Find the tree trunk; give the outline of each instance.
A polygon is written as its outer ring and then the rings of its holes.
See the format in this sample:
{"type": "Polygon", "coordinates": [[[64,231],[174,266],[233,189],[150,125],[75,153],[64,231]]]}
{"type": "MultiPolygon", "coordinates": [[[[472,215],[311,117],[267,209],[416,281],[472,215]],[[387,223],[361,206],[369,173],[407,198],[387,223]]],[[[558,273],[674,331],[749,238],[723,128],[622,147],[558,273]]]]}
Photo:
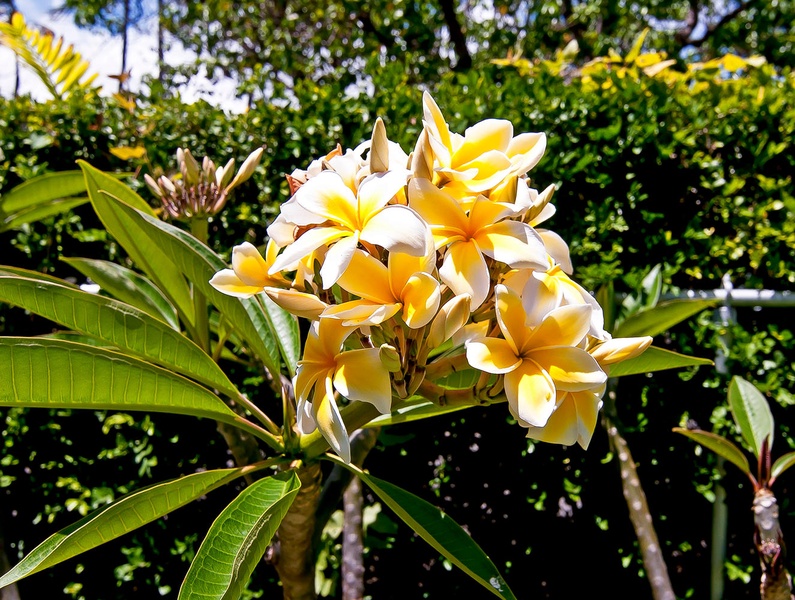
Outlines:
{"type": "Polygon", "coordinates": [[[274,564],[283,586],[283,596],[285,600],[315,600],[317,596],[314,584],[315,579],[312,540],[315,526],[316,515],[320,494],[322,473],[319,462],[300,467],[297,471],[301,483],[301,487],[295,500],[279,527],[276,542],[271,549],[268,558],[274,564]]]}
{"type": "Polygon", "coordinates": [[[627,443],[617,427],[615,396],[616,379],[609,379],[604,399],[604,406],[602,418],[611,445],[618,459],[623,493],[628,507],[630,519],[633,525],[640,547],[645,570],[651,587],[654,600],[676,600],[670,580],[644,492],[640,482],[635,464],[627,443]]]}
{"type": "Polygon", "coordinates": [[[129,35],[130,5],[131,0],[124,0],[123,11],[122,38],[122,61],[119,82],[119,93],[123,92],[126,77],[127,65],[128,35],[129,35]]]}
{"type": "Polygon", "coordinates": [[[762,571],[760,591],[762,600],[792,600],[792,579],[785,566],[785,552],[782,532],[779,521],[779,510],[776,498],[770,489],[764,487],[756,492],[752,506],[754,515],[755,531],[754,535],[755,543],[760,560],[762,571]]]}
{"type": "Polygon", "coordinates": [[[353,477],[350,482],[343,496],[344,510],[344,517],[342,551],[342,600],[362,600],[364,593],[364,576],[363,553],[364,549],[362,516],[363,504],[361,480],[357,477],[353,477]]]}

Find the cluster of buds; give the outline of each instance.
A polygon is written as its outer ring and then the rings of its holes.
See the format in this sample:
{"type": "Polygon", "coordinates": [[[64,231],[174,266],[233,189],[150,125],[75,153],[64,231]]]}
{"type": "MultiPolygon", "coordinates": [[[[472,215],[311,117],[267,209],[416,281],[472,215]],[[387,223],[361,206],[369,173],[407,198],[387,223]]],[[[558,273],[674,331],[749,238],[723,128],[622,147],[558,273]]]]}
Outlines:
{"type": "Polygon", "coordinates": [[[149,189],[162,201],[163,208],[167,215],[174,219],[189,220],[215,215],[223,208],[234,189],[252,176],[263,154],[263,149],[259,148],[249,155],[235,175],[235,160],[231,158],[225,166],[217,167],[209,157],[205,157],[200,166],[189,150],[180,148],[176,153],[178,172],[170,178],[162,175],[156,179],[147,174],[143,175],[149,189]]]}
{"type": "Polygon", "coordinates": [[[410,156],[388,139],[383,122],[377,120],[371,140],[344,152],[340,147],[288,177],[293,194],[268,229],[269,240],[264,256],[249,242],[233,248],[231,269],[220,270],[210,283],[224,293],[241,297],[264,293],[287,311],[312,321],[294,382],[298,425],[305,434],[319,429],[334,450],[347,461],[350,457],[349,438],[340,408],[347,403],[368,402],[384,414],[423,398],[441,405],[507,402],[511,413],[532,439],[587,447],[595,427],[610,364],[641,354],[651,344],[651,337],[614,339],[604,330],[602,309],[591,295],[568,276],[572,273],[568,247],[558,234],[538,226],[554,214],[552,185],[538,193],[526,175],[543,156],[547,140],[543,133],[514,134],[510,121],[487,119],[459,134],[451,131],[434,99],[424,94],[424,127],[410,156]]]}

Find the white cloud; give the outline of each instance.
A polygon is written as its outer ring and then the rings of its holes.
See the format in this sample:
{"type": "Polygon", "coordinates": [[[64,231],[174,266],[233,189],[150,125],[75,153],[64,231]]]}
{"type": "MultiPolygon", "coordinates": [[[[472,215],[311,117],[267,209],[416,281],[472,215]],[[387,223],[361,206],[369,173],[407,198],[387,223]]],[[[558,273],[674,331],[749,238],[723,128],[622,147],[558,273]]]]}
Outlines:
{"type": "MultiPolygon", "coordinates": [[[[77,28],[70,15],[54,16],[51,10],[60,3],[52,0],[16,0],[17,7],[29,24],[48,28],[61,37],[86,59],[90,62],[89,72],[98,74],[97,83],[103,87],[102,94],[109,95],[117,91],[119,83],[108,76],[120,73],[122,40],[107,33],[77,28]]],[[[132,75],[127,87],[133,91],[140,90],[143,76],[157,74],[157,48],[156,27],[153,17],[130,32],[127,63],[132,75]]],[[[234,112],[240,112],[246,108],[245,101],[235,97],[235,82],[229,79],[214,83],[198,78],[180,90],[184,102],[192,102],[200,98],[234,112]]],[[[15,75],[15,65],[14,54],[7,48],[0,46],[0,96],[9,97],[13,94],[15,75]]],[[[46,89],[34,74],[23,67],[20,72],[20,93],[42,100],[48,97],[46,89]]],[[[183,64],[193,59],[193,54],[177,43],[169,42],[165,58],[167,63],[173,65],[183,64]]]]}

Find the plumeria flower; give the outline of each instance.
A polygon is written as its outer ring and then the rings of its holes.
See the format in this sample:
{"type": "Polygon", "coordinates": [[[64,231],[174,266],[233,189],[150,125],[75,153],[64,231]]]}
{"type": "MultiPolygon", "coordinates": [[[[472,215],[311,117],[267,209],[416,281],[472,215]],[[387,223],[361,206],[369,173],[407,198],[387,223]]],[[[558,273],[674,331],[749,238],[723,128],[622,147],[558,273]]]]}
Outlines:
{"type": "Polygon", "coordinates": [[[602,406],[602,397],[607,385],[603,384],[593,389],[576,392],[559,392],[555,409],[544,427],[537,427],[523,421],[515,415],[519,424],[528,429],[526,437],[549,443],[553,443],[570,446],[577,443],[586,451],[589,445],[596,427],[599,411],[602,406]]]}
{"type": "Polygon", "coordinates": [[[467,215],[452,197],[424,179],[413,179],[409,184],[409,203],[429,225],[437,249],[446,248],[443,264],[439,269],[440,278],[456,295],[467,294],[471,296],[471,310],[477,309],[489,295],[492,283],[489,268],[484,257],[488,257],[515,268],[538,268],[545,270],[547,266],[547,253],[542,240],[530,226],[519,221],[509,220],[512,209],[485,199],[476,201],[467,215]]]}
{"type": "Polygon", "coordinates": [[[438,164],[436,172],[444,182],[450,182],[451,186],[469,193],[481,193],[493,188],[512,175],[523,175],[535,166],[543,155],[546,145],[546,136],[542,133],[526,133],[513,137],[513,125],[507,120],[487,119],[467,129],[464,136],[451,132],[438,106],[427,91],[423,97],[424,123],[429,135],[429,141],[438,164]]]}
{"type": "Polygon", "coordinates": [[[350,463],[350,441],[335,398],[335,392],[352,401],[359,401],[371,403],[383,414],[389,413],[391,405],[391,387],[389,373],[381,361],[378,348],[366,348],[343,351],[343,342],[357,328],[344,326],[338,319],[321,319],[312,324],[307,339],[302,360],[298,364],[294,387],[298,403],[296,408],[298,425],[303,433],[310,433],[317,428],[337,454],[346,461],[350,463]]]}
{"type": "Polygon", "coordinates": [[[267,245],[265,259],[260,253],[255,246],[247,242],[234,246],[232,254],[232,269],[224,269],[216,273],[209,283],[217,290],[228,295],[243,298],[247,298],[264,291],[265,286],[280,286],[288,284],[281,274],[269,275],[268,270],[275,260],[279,250],[275,243],[269,241],[267,245]]]}
{"type": "Polygon", "coordinates": [[[522,301],[527,317],[528,324],[537,325],[545,315],[559,306],[588,304],[592,307],[589,335],[602,341],[610,337],[604,330],[604,319],[603,310],[594,297],[567,275],[560,266],[551,261],[548,270],[515,270],[506,274],[503,279],[504,284],[522,297],[522,301]]]}
{"type": "Polygon", "coordinates": [[[428,228],[416,212],[404,205],[388,205],[389,201],[404,187],[410,171],[404,169],[368,175],[355,194],[339,175],[330,171],[323,172],[307,181],[294,196],[297,211],[286,220],[297,228],[309,228],[283,250],[270,269],[271,274],[295,268],[300,260],[322,246],[329,246],[320,274],[324,289],[331,287],[346,269],[360,241],[380,246],[390,251],[401,252],[416,256],[425,255],[429,240],[428,228]]]}
{"type": "Polygon", "coordinates": [[[414,329],[422,327],[431,321],[438,311],[441,297],[438,282],[431,274],[435,268],[435,253],[419,257],[391,251],[386,266],[377,259],[362,250],[355,250],[347,268],[336,283],[342,288],[360,298],[327,308],[322,316],[342,319],[344,325],[378,325],[401,311],[402,320],[409,327],[414,329]]]}
{"type": "Polygon", "coordinates": [[[504,374],[504,387],[511,411],[520,422],[537,427],[545,426],[556,407],[558,392],[579,392],[596,388],[606,381],[606,376],[593,357],[578,346],[585,338],[590,325],[591,305],[562,306],[552,311],[536,326],[527,326],[525,311],[520,296],[503,285],[495,285],[496,301],[495,305],[497,322],[505,339],[489,337],[472,340],[466,346],[467,360],[472,367],[494,374],[504,374]]]}

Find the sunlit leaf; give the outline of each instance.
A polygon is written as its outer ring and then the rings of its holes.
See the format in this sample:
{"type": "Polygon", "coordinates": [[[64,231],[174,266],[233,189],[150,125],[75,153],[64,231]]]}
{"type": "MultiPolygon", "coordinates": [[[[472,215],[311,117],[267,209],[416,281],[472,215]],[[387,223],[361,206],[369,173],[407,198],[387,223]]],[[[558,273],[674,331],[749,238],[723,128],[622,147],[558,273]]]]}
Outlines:
{"type": "Polygon", "coordinates": [[[679,323],[702,311],[715,305],[716,300],[688,300],[676,300],[661,302],[653,308],[637,312],[620,323],[613,333],[615,337],[655,336],[668,330],[679,323]]]}
{"type": "Polygon", "coordinates": [[[493,563],[476,543],[452,518],[436,507],[415,495],[399,487],[372,476],[352,465],[346,463],[335,457],[328,458],[346,468],[356,475],[371,488],[373,492],[422,538],[451,562],[460,568],[481,585],[497,596],[506,599],[516,599],[512,592],[493,563]]]}
{"type": "Polygon", "coordinates": [[[24,308],[70,329],[107,342],[139,357],[162,366],[224,392],[232,398],[238,398],[240,393],[214,361],[193,342],[167,324],[132,306],[106,297],[52,283],[25,278],[0,276],[0,301],[24,308]]]}
{"type": "Polygon", "coordinates": [[[616,377],[648,373],[670,369],[707,365],[712,365],[713,361],[707,359],[694,357],[651,346],[638,356],[609,366],[609,377],[616,377]]]}
{"type": "Polygon", "coordinates": [[[212,525],[189,569],[179,593],[179,599],[185,600],[199,598],[218,600],[237,600],[295,498],[300,488],[300,481],[294,471],[290,471],[259,480],[246,488],[225,508],[212,525]]]}
{"type": "Polygon", "coordinates": [[[110,148],[111,154],[123,160],[139,159],[146,155],[146,148],[143,146],[135,146],[133,147],[114,147],[110,148]]]}
{"type": "Polygon", "coordinates": [[[741,377],[735,375],[730,382],[728,393],[728,401],[734,419],[744,440],[755,456],[759,456],[765,439],[768,439],[768,449],[772,449],[774,433],[774,423],[772,414],[767,400],[755,386],[741,377]]]}
{"type": "Polygon", "coordinates": [[[700,430],[692,430],[676,427],[673,431],[680,433],[692,439],[701,445],[713,451],[735,465],[748,475],[752,475],[747,457],[735,444],[723,437],[713,433],[700,430]]]}
{"type": "Polygon", "coordinates": [[[404,406],[393,411],[389,414],[382,415],[374,419],[365,425],[365,427],[374,427],[391,425],[411,422],[427,418],[451,413],[471,407],[466,405],[440,406],[430,401],[424,400],[404,406]]]}
{"type": "Polygon", "coordinates": [[[782,456],[775,461],[771,468],[770,485],[772,485],[777,478],[784,472],[795,464],[795,452],[791,452],[782,456]]]}
{"type": "Polygon", "coordinates": [[[206,471],[185,476],[178,479],[153,485],[131,493],[106,506],[101,508],[49,537],[32,551],[19,563],[0,578],[0,587],[9,585],[23,578],[53,566],[70,558],[108,542],[163,516],[252,470],[252,468],[240,468],[206,471]]]}

